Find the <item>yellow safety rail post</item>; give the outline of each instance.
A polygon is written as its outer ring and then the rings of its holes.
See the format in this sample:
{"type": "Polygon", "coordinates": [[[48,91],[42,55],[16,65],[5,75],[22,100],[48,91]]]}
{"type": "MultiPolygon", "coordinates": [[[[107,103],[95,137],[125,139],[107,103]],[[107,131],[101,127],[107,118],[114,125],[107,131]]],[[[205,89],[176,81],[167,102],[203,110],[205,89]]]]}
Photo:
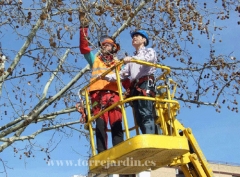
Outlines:
{"type": "Polygon", "coordinates": [[[139,132],[138,126],[136,120],[135,112],[133,108],[132,109],[132,110],[134,118],[134,127],[136,131],[136,135],[137,135],[141,134],[139,132]]]}
{"type": "MultiPolygon", "coordinates": [[[[158,120],[157,118],[156,123],[160,123],[159,124],[161,128],[163,136],[164,135],[169,135],[169,132],[167,126],[167,122],[164,115],[165,113],[166,107],[165,103],[161,102],[162,101],[157,101],[157,99],[156,99],[155,106],[156,112],[158,116],[158,120]]],[[[156,96],[156,98],[160,99],[165,99],[166,95],[167,97],[166,93],[168,92],[167,87],[166,85],[161,85],[156,88],[156,89],[158,93],[156,96]],[[164,92],[162,91],[165,90],[164,92]],[[160,95],[159,93],[160,91],[160,95]]],[[[168,70],[155,79],[156,82],[160,80],[164,80],[166,79],[166,75],[170,73],[170,69],[169,67],[168,70]]]]}
{"type": "MultiPolygon", "coordinates": [[[[169,103],[167,103],[167,106],[168,116],[170,124],[169,128],[170,130],[169,129],[170,133],[170,136],[174,133],[172,132],[174,127],[173,122],[173,118],[171,108],[171,104],[169,103]]],[[[167,80],[167,97],[170,101],[171,100],[170,87],[170,83],[168,77],[167,80]]]]}
{"type": "Polygon", "coordinates": [[[173,91],[171,95],[172,100],[173,99],[176,92],[177,84],[177,83],[170,78],[169,79],[170,84],[173,84],[173,91]]]}
{"type": "MultiPolygon", "coordinates": [[[[92,121],[87,121],[89,122],[87,124],[89,128],[90,140],[92,152],[93,155],[96,155],[95,146],[94,140],[93,137],[94,137],[93,134],[92,121]]],[[[91,119],[91,116],[90,103],[87,89],[85,87],[84,92],[85,92],[86,106],[88,114],[87,113],[88,119],[89,120],[91,119]]]]}
{"type": "MultiPolygon", "coordinates": [[[[171,130],[174,130],[174,132],[170,132],[175,136],[179,136],[179,132],[177,131],[176,122],[176,115],[177,111],[181,108],[179,107],[174,106],[176,105],[168,104],[169,113],[170,121],[169,119],[170,123],[170,126],[171,130]]],[[[172,100],[174,97],[176,91],[177,83],[175,82],[170,78],[168,78],[167,81],[167,88],[168,92],[167,93],[168,99],[172,100]],[[170,88],[173,84],[173,91],[171,95],[170,88]]]]}
{"type": "MultiPolygon", "coordinates": [[[[157,89],[157,91],[162,93],[156,95],[156,106],[155,105],[156,112],[158,116],[158,120],[157,118],[156,123],[160,123],[159,124],[162,130],[163,135],[168,135],[169,133],[167,127],[167,120],[166,122],[164,114],[165,112],[165,103],[158,101],[157,100],[160,100],[165,98],[165,97],[162,92],[160,92],[164,89],[165,90],[166,90],[166,86],[158,86],[157,89]],[[159,89],[160,91],[158,91],[159,89]]],[[[164,95],[166,93],[165,91],[164,95]]]]}
{"type": "MultiPolygon", "coordinates": [[[[85,104],[88,115],[87,113],[88,120],[92,119],[91,118],[91,116],[90,111],[91,113],[90,106],[91,108],[88,94],[87,87],[85,87],[79,91],[80,93],[78,94],[82,94],[80,95],[85,97],[85,101],[86,102],[85,104]]],[[[90,143],[92,151],[93,156],[94,155],[96,154],[95,150],[95,146],[93,138],[93,132],[92,123],[93,122],[89,121],[85,123],[84,126],[85,129],[89,130],[90,139],[90,143]]]]}
{"type": "MultiPolygon", "coordinates": [[[[118,90],[119,90],[120,103],[122,114],[123,121],[125,129],[126,137],[128,139],[130,138],[128,124],[126,116],[126,112],[124,108],[123,100],[122,89],[120,80],[119,69],[118,71],[117,66],[115,69],[117,81],[118,90]]],[[[120,62],[119,62],[118,66],[122,65],[123,61],[122,61],[120,62]]]]}
{"type": "MultiPolygon", "coordinates": [[[[176,105],[169,102],[170,103],[168,103],[161,101],[160,103],[156,102],[156,109],[159,115],[160,115],[157,121],[159,121],[164,135],[171,135],[178,136],[178,134],[176,130],[175,119],[177,110],[179,110],[179,103],[177,107],[176,105]],[[172,131],[175,130],[174,132],[172,131]]],[[[166,99],[171,100],[175,97],[174,96],[176,89],[177,84],[172,79],[168,78],[164,75],[162,75],[158,77],[158,81],[159,80],[167,79],[168,81],[166,85],[161,85],[157,87],[157,90],[161,90],[160,91],[162,95],[155,96],[163,99],[168,98],[166,99]],[[173,92],[171,95],[170,88],[170,87],[173,83],[173,92]],[[165,90],[163,93],[162,90],[165,90]]]]}

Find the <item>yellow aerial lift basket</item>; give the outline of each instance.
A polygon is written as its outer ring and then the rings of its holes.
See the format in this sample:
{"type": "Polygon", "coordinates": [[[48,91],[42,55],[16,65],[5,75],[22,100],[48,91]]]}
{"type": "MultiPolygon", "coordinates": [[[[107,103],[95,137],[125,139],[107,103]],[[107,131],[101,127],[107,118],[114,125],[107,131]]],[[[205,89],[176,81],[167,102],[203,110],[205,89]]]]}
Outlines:
{"type": "MultiPolygon", "coordinates": [[[[94,116],[91,115],[91,105],[89,100],[88,89],[90,85],[98,80],[96,79],[80,90],[80,94],[85,97],[84,104],[87,111],[88,121],[85,125],[89,130],[92,155],[89,159],[89,172],[96,174],[135,174],[149,169],[153,170],[165,166],[177,166],[181,168],[185,176],[190,177],[203,177],[205,176],[210,177],[214,176],[199,146],[192,133],[190,128],[186,128],[175,118],[180,107],[178,101],[173,100],[176,91],[177,83],[168,77],[171,68],[162,65],[150,63],[138,60],[132,59],[132,62],[144,65],[152,66],[161,69],[163,73],[162,75],[156,78],[156,83],[160,82],[156,87],[158,94],[154,97],[142,96],[138,96],[127,98],[123,97],[118,67],[122,65],[124,61],[121,61],[101,75],[104,76],[113,70],[115,70],[119,93],[120,101],[104,109],[98,114],[94,116]],[[104,113],[112,109],[117,106],[121,107],[123,119],[124,129],[126,140],[98,154],[96,152],[94,137],[93,121],[99,117],[104,113]],[[140,134],[136,123],[133,127],[129,128],[124,105],[137,99],[150,100],[154,101],[157,118],[155,122],[160,128],[161,132],[160,134],[140,134]],[[137,134],[131,138],[129,132],[135,130],[137,134]]],[[[134,118],[134,110],[133,112],[133,120],[134,118]]]]}

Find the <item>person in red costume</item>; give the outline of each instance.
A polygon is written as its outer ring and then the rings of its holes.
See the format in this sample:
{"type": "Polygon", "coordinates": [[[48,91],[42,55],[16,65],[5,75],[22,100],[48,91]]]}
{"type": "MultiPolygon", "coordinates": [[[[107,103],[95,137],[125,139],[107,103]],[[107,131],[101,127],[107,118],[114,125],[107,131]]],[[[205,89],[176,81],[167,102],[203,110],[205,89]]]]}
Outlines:
{"type": "MultiPolygon", "coordinates": [[[[88,38],[88,26],[85,22],[83,26],[81,23],[80,31],[80,44],[79,46],[81,54],[83,54],[85,58],[89,64],[92,70],[92,74],[90,82],[94,79],[99,78],[96,82],[89,87],[89,93],[92,105],[92,114],[95,115],[99,113],[102,110],[106,108],[119,101],[118,87],[116,82],[110,82],[97,77],[107,70],[117,62],[119,62],[115,58],[115,54],[120,50],[120,46],[109,36],[104,36],[100,38],[99,44],[101,48],[101,53],[97,56],[94,55],[88,45],[87,36],[88,38]]],[[[122,118],[121,108],[117,107],[113,109],[106,112],[100,117],[96,119],[96,137],[97,149],[98,153],[99,153],[107,149],[107,133],[106,133],[108,121],[110,122],[112,141],[113,146],[114,146],[123,141],[122,118]]],[[[79,21],[81,22],[81,17],[79,21]]]]}

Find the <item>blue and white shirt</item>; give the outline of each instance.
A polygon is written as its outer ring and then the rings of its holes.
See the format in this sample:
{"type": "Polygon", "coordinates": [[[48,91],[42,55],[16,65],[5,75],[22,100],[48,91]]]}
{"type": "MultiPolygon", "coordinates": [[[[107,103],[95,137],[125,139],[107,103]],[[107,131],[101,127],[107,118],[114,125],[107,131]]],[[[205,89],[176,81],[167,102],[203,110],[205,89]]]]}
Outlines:
{"type": "MultiPolygon", "coordinates": [[[[121,79],[129,78],[131,82],[144,76],[149,75],[154,75],[156,70],[156,68],[154,67],[143,65],[132,62],[130,62],[123,66],[123,67],[120,72],[120,75],[121,79]]],[[[131,57],[134,59],[141,60],[152,63],[157,63],[157,59],[155,50],[151,48],[147,48],[143,47],[142,48],[135,52],[134,51],[134,55],[131,57]]],[[[106,74],[105,79],[109,81],[115,81],[116,79],[116,75],[114,74],[110,74],[112,75],[107,75],[106,74]]]]}

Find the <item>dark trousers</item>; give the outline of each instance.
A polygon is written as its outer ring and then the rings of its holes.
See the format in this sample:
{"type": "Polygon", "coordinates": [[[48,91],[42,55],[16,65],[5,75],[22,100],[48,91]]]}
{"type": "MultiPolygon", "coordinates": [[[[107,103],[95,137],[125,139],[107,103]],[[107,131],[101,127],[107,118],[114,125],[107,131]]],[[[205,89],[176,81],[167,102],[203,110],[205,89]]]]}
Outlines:
{"type": "MultiPolygon", "coordinates": [[[[114,146],[123,141],[122,119],[122,114],[120,108],[115,108],[106,112],[100,117],[96,119],[96,137],[97,149],[98,153],[102,152],[108,148],[108,143],[107,145],[108,139],[107,132],[107,125],[109,121],[111,129],[112,137],[112,142],[113,146],[114,146]]],[[[91,95],[91,101],[94,106],[93,105],[92,110],[93,116],[97,114],[105,108],[106,108],[119,101],[119,97],[117,93],[115,93],[107,91],[93,91],[95,92],[91,92],[90,97],[91,95]]]]}
{"type": "MultiPolygon", "coordinates": [[[[155,119],[153,111],[153,101],[145,100],[137,100],[133,101],[133,106],[135,114],[136,121],[141,130],[142,134],[155,134],[155,119]]],[[[155,91],[155,90],[154,86],[149,87],[148,85],[148,81],[145,81],[138,87],[142,89],[155,91]]],[[[143,93],[138,91],[134,86],[131,90],[131,96],[143,96],[143,93]]],[[[149,94],[146,95],[149,96],[149,94]]]]}
{"type": "MultiPolygon", "coordinates": [[[[107,149],[107,143],[106,124],[102,118],[97,118],[96,121],[96,137],[97,147],[98,153],[99,153],[107,149]]],[[[120,121],[116,121],[118,122],[114,122],[111,126],[112,143],[113,145],[114,146],[123,141],[123,135],[122,126],[122,122],[120,121]]]]}

